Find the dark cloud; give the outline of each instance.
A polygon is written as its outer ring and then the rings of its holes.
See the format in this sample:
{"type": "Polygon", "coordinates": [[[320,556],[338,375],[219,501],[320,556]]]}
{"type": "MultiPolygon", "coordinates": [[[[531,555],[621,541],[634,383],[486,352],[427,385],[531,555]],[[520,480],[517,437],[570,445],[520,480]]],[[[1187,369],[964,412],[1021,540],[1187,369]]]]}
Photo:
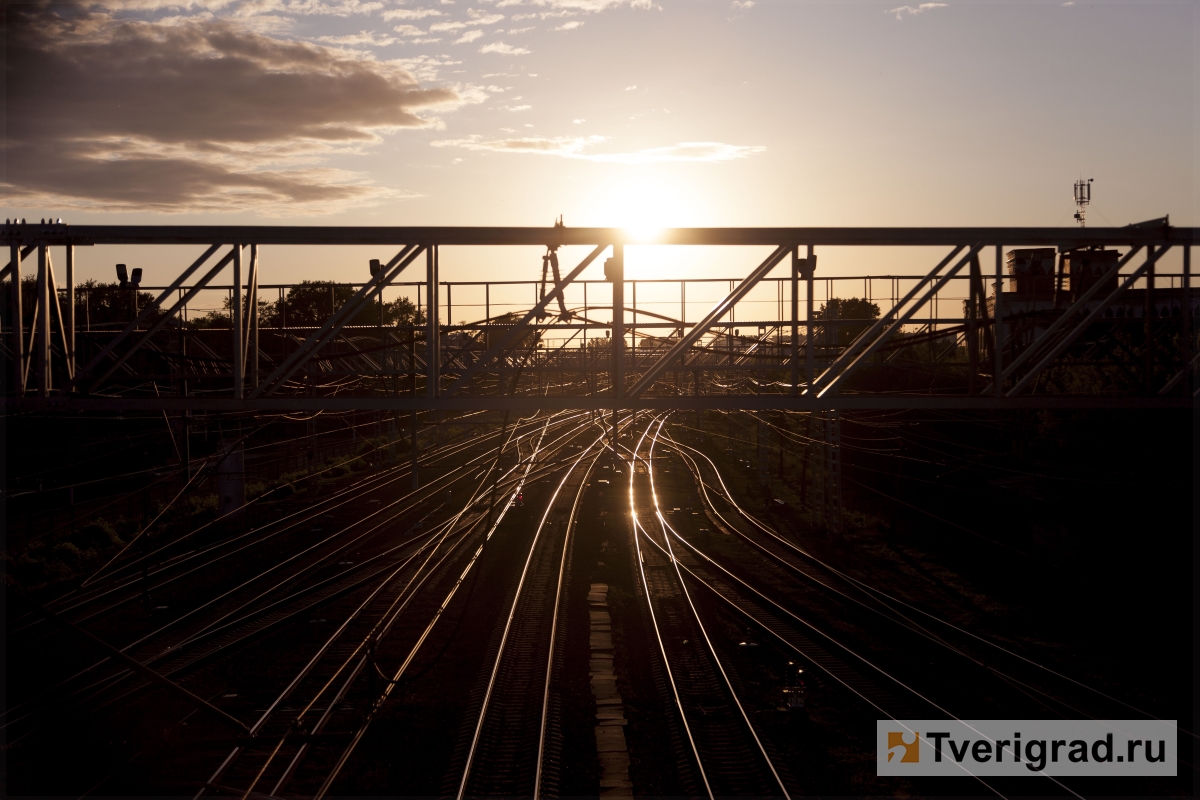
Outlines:
{"type": "Polygon", "coordinates": [[[351,51],[267,37],[224,21],[201,19],[170,25],[115,19],[106,14],[8,6],[6,179],[10,205],[30,204],[168,211],[258,208],[279,213],[299,213],[372,201],[389,192],[346,172],[319,167],[324,157],[377,141],[379,131],[429,126],[423,111],[461,101],[457,93],[447,88],[423,89],[407,69],[351,51]]]}

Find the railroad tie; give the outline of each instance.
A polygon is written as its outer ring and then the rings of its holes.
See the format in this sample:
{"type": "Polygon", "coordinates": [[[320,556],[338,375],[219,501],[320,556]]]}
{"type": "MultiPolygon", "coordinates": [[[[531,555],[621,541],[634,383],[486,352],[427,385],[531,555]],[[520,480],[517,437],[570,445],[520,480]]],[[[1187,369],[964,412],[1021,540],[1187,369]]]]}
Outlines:
{"type": "Polygon", "coordinates": [[[597,707],[595,734],[599,761],[601,768],[600,797],[631,797],[633,785],[629,778],[629,757],[623,728],[627,724],[622,699],[617,689],[613,660],[612,623],[607,602],[608,584],[592,583],[588,595],[590,626],[590,683],[597,707]]]}

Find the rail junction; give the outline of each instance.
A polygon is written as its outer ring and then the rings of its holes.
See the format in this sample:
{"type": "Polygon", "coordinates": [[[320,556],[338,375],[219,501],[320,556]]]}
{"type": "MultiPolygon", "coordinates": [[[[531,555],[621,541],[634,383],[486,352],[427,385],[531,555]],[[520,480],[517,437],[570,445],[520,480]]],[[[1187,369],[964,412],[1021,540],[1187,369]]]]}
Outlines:
{"type": "MultiPolygon", "coordinates": [[[[1190,258],[1195,232],[1159,221],[1117,229],[683,229],[663,231],[654,244],[762,249],[736,279],[624,280],[625,248],[647,242],[617,230],[558,228],[236,228],[7,225],[6,421],[58,425],[139,418],[172,438],[174,458],[90,506],[88,515],[139,496],[143,515],[58,572],[26,579],[40,540],[75,544],[76,516],[35,509],[11,530],[10,695],[2,717],[11,792],[278,798],[396,793],[429,796],[757,796],[897,792],[1012,793],[1014,788],[965,773],[951,787],[877,781],[868,757],[876,718],[1178,718],[1181,740],[1195,727],[1175,705],[1173,675],[1137,691],[1104,673],[1104,660],[1049,645],[1055,627],[1018,636],[912,547],[884,569],[866,569],[884,537],[842,506],[843,413],[856,426],[844,446],[892,467],[872,490],[901,505],[902,465],[916,462],[898,415],[1059,409],[1180,415],[1195,404],[1195,305],[1190,258]],[[179,245],[204,250],[165,287],[78,284],[75,247],[179,245]],[[361,265],[363,283],[260,284],[263,254],[277,245],[392,247],[395,256],[361,265]],[[545,247],[540,280],[443,282],[438,257],[444,247],[545,247]],[[816,259],[829,248],[863,246],[941,248],[926,275],[821,275],[816,259]],[[244,477],[260,454],[276,478],[247,496],[244,477]],[[193,515],[180,507],[216,487],[213,508],[193,515]],[[188,427],[203,427],[205,454],[192,454],[188,427]],[[325,418],[332,443],[318,456],[316,423],[325,418]],[[594,263],[605,264],[605,281],[580,277],[594,263]],[[587,250],[582,259],[560,266],[566,248],[587,250]],[[239,476],[242,494],[227,503],[223,492],[239,476]],[[1178,249],[1178,272],[1160,265],[1178,249]]],[[[1018,540],[985,537],[913,501],[908,508],[968,536],[1005,579],[1054,574],[1052,560],[1018,540]]],[[[971,469],[978,461],[940,440],[921,452],[937,470],[971,469]]],[[[5,486],[10,508],[75,490],[35,483],[5,486]]],[[[1090,787],[1041,775],[1038,791],[1074,796],[1090,787]]]]}

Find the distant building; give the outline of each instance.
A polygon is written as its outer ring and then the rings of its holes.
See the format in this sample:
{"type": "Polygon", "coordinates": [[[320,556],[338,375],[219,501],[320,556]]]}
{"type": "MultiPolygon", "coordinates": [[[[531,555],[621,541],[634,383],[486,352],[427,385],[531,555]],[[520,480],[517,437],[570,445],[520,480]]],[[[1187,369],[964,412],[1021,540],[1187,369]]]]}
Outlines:
{"type": "MultiPolygon", "coordinates": [[[[1063,309],[1073,304],[1098,282],[1103,284],[1084,308],[1090,313],[1118,288],[1120,278],[1111,270],[1121,259],[1121,251],[1105,249],[1074,250],[1058,255],[1055,248],[1012,249],[1006,254],[1007,290],[1003,294],[1003,317],[1000,321],[1000,340],[1008,352],[1019,351],[1036,339],[1059,317],[1063,309]]],[[[1141,288],[1127,290],[1101,314],[1103,319],[1144,319],[1148,290],[1141,288]]],[[[1151,291],[1151,314],[1158,318],[1180,317],[1185,300],[1182,288],[1158,285],[1151,291]]],[[[994,284],[987,302],[987,315],[990,320],[995,316],[997,288],[994,284]]],[[[1190,300],[1193,318],[1200,310],[1200,289],[1192,288],[1190,300]]],[[[963,301],[964,318],[969,316],[969,301],[963,301]]]]}

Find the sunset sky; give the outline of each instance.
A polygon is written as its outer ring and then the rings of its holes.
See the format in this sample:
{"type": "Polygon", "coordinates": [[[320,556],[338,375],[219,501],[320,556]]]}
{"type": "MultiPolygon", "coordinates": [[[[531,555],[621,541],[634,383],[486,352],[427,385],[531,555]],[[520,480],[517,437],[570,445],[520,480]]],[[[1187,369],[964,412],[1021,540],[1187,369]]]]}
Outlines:
{"type": "MultiPolygon", "coordinates": [[[[1170,213],[1173,224],[1196,225],[1197,15],[1194,3],[840,3],[649,0],[121,0],[102,4],[9,6],[5,216],[60,217],[71,223],[226,223],[418,225],[545,225],[562,213],[568,226],[1071,225],[1073,180],[1095,178],[1091,225],[1121,225],[1170,213]]],[[[287,276],[265,259],[268,280],[320,276],[321,258],[294,253],[287,276]]],[[[80,254],[83,269],[110,280],[107,254],[80,254]]],[[[480,267],[451,259],[465,277],[479,278],[480,267]]]]}

